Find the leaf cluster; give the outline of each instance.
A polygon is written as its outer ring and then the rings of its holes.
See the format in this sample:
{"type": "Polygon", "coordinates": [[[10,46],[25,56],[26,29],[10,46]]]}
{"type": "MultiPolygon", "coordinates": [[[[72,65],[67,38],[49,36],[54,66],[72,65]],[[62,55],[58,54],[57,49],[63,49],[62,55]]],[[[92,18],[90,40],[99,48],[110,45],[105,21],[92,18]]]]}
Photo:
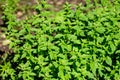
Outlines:
{"type": "MultiPolygon", "coordinates": [[[[13,57],[8,61],[5,60],[3,64],[0,65],[0,75],[2,79],[23,80],[32,80],[36,79],[47,80],[103,80],[119,80],[120,78],[120,36],[120,13],[119,0],[114,1],[114,4],[108,2],[110,1],[106,0],[101,0],[103,4],[99,4],[95,3],[94,5],[90,5],[88,4],[86,7],[79,5],[73,10],[71,9],[71,5],[66,3],[63,9],[58,12],[54,13],[53,11],[48,11],[49,5],[43,1],[45,0],[41,1],[41,6],[38,2],[37,7],[34,8],[38,11],[38,14],[31,17],[25,20],[19,21],[18,22],[15,18],[11,18],[15,20],[11,21],[9,19],[8,28],[8,37],[11,41],[10,46],[14,51],[16,55],[12,55],[13,57]],[[86,12],[84,11],[88,9],[92,6],[92,7],[96,6],[96,8],[86,12]],[[18,27],[20,27],[19,31],[18,27]]],[[[6,12],[6,16],[9,16],[6,12]]],[[[12,13],[8,14],[12,15],[12,13]]]]}

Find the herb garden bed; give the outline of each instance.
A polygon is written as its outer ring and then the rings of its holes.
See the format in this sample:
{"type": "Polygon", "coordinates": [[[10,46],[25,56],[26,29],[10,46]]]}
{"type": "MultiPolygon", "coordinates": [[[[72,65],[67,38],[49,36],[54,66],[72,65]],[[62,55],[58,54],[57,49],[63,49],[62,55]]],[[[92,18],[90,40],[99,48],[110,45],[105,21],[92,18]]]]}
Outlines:
{"type": "Polygon", "coordinates": [[[7,28],[6,33],[7,39],[11,41],[8,47],[14,51],[14,55],[7,54],[2,57],[0,67],[0,75],[1,79],[6,80],[43,80],[119,80],[120,78],[120,36],[120,1],[116,0],[111,3],[109,0],[101,0],[101,4],[97,3],[99,0],[95,0],[93,4],[91,4],[90,0],[86,0],[86,5],[79,4],[72,9],[73,5],[66,3],[60,11],[56,12],[52,10],[52,5],[47,4],[45,0],[38,1],[36,5],[33,6],[33,10],[37,13],[34,15],[25,17],[22,21],[17,19],[16,15],[12,15],[17,11],[16,7],[19,0],[7,0],[7,5],[4,5],[4,19],[7,20],[7,28]]]}

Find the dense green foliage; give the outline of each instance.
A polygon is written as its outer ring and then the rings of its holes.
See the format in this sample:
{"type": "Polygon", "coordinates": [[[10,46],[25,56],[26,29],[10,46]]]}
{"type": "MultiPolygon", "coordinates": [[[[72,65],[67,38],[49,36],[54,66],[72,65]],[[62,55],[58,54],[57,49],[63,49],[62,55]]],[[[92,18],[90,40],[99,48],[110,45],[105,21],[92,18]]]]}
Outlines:
{"type": "Polygon", "coordinates": [[[4,18],[8,20],[7,24],[8,26],[8,32],[7,30],[8,38],[11,40],[10,47],[14,50],[15,54],[10,56],[8,56],[9,60],[5,59],[3,63],[0,66],[0,75],[3,80],[40,80],[96,80],[120,80],[120,24],[120,1],[116,0],[116,1],[111,3],[107,0],[100,0],[103,2],[100,4],[95,3],[91,5],[89,3],[84,7],[80,5],[76,6],[73,11],[70,5],[66,3],[63,9],[58,12],[54,13],[53,11],[48,11],[47,7],[52,7],[43,1],[39,4],[39,3],[33,8],[37,10],[38,14],[26,19],[27,20],[18,21],[13,13],[15,12],[16,8],[17,0],[7,0],[8,4],[4,6],[4,14],[5,14],[4,18]],[[90,7],[96,8],[90,10],[90,7]]]}

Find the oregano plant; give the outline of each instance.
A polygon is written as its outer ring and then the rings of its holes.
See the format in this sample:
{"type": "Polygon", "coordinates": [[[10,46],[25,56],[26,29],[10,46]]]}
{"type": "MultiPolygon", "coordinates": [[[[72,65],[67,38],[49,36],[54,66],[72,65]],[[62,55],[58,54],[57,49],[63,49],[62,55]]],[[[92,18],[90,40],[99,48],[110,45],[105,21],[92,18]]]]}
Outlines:
{"type": "MultiPolygon", "coordinates": [[[[65,4],[63,9],[57,12],[55,12],[51,10],[49,10],[49,6],[51,6],[44,1],[46,0],[41,0],[41,2],[38,1],[35,7],[33,8],[36,10],[37,14],[27,18],[25,20],[17,21],[14,17],[13,21],[8,18],[8,30],[7,34],[9,34],[7,37],[11,42],[9,46],[14,51],[14,55],[8,55],[9,59],[4,60],[2,64],[0,64],[0,75],[1,79],[6,80],[6,79],[15,80],[38,80],[36,79],[45,80],[119,80],[120,78],[120,42],[120,17],[119,4],[119,0],[114,1],[111,4],[109,0],[103,1],[105,0],[101,0],[101,5],[97,0],[92,4],[91,5],[90,0],[85,0],[88,1],[86,6],[78,5],[75,8],[75,10],[71,9],[72,5],[71,5],[67,3],[65,4]]],[[[12,13],[6,13],[6,9],[7,9],[11,6],[6,5],[5,13],[7,17],[10,15],[15,15],[12,13]]]]}

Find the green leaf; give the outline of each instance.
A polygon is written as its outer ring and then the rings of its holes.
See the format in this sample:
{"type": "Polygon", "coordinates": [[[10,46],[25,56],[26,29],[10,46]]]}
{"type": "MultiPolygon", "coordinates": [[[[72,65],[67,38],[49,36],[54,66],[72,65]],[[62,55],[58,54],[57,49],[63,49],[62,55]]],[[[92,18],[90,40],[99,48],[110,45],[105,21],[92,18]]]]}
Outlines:
{"type": "Polygon", "coordinates": [[[20,57],[20,54],[16,54],[13,59],[14,62],[17,62],[20,57]]]}
{"type": "Polygon", "coordinates": [[[112,52],[113,54],[116,49],[116,46],[113,44],[114,43],[110,41],[109,44],[112,52]]]}
{"type": "Polygon", "coordinates": [[[117,50],[116,53],[120,53],[120,50],[117,50]]]}
{"type": "Polygon", "coordinates": [[[97,41],[100,43],[102,43],[104,39],[104,37],[97,37],[97,41]]]}
{"type": "Polygon", "coordinates": [[[38,70],[40,67],[39,66],[35,66],[34,70],[38,70]]]}
{"type": "Polygon", "coordinates": [[[69,74],[65,74],[65,80],[69,80],[71,77],[71,75],[69,74]]]}
{"type": "Polygon", "coordinates": [[[56,59],[57,59],[57,53],[51,51],[50,53],[49,51],[50,57],[51,60],[56,59]]]}
{"type": "Polygon", "coordinates": [[[59,66],[59,70],[58,75],[59,77],[64,79],[64,67],[63,66],[59,66]]]}
{"type": "Polygon", "coordinates": [[[98,71],[100,75],[101,78],[104,74],[100,69],[99,69],[98,71]]]}
{"type": "Polygon", "coordinates": [[[106,67],[104,68],[108,71],[111,71],[110,67],[106,67]]]}
{"type": "Polygon", "coordinates": [[[55,22],[62,23],[60,22],[64,22],[64,17],[62,12],[60,13],[59,11],[55,17],[55,22]]]}
{"type": "Polygon", "coordinates": [[[22,60],[24,58],[28,55],[26,54],[28,53],[24,52],[21,57],[22,60]]]}
{"type": "Polygon", "coordinates": [[[108,41],[112,40],[112,36],[111,35],[107,35],[109,36],[106,36],[106,40],[108,41]]]}
{"type": "Polygon", "coordinates": [[[83,30],[82,29],[79,33],[80,36],[85,36],[85,34],[83,30]]]}
{"type": "Polygon", "coordinates": [[[90,65],[92,71],[94,75],[96,75],[96,71],[98,67],[97,68],[96,62],[91,62],[90,65]]]}
{"type": "Polygon", "coordinates": [[[57,62],[53,62],[53,65],[56,67],[54,68],[58,68],[59,64],[57,62]]]}
{"type": "Polygon", "coordinates": [[[81,44],[80,40],[74,40],[73,42],[76,44],[81,44]]]}
{"type": "Polygon", "coordinates": [[[77,36],[76,35],[68,34],[67,35],[67,36],[69,40],[74,42],[74,40],[77,40],[77,36]]]}
{"type": "Polygon", "coordinates": [[[41,50],[47,50],[47,46],[39,46],[38,49],[41,50]]]}
{"type": "Polygon", "coordinates": [[[106,61],[107,64],[111,66],[112,66],[112,61],[110,57],[108,56],[107,56],[105,61],[106,61]]]}
{"type": "Polygon", "coordinates": [[[94,79],[94,76],[91,72],[87,71],[87,73],[88,77],[94,79]]]}
{"type": "Polygon", "coordinates": [[[67,45],[67,50],[70,51],[72,50],[72,46],[71,45],[67,45]]]}
{"type": "Polygon", "coordinates": [[[96,31],[100,33],[104,33],[105,32],[105,28],[103,27],[98,27],[97,26],[96,31]]]}
{"type": "Polygon", "coordinates": [[[88,19],[84,13],[80,13],[82,14],[79,14],[80,19],[83,21],[88,21],[88,19]]]}
{"type": "Polygon", "coordinates": [[[32,24],[33,25],[37,24],[42,22],[42,19],[40,18],[35,18],[37,19],[33,21],[32,24]]]}
{"type": "Polygon", "coordinates": [[[60,38],[64,35],[62,34],[58,34],[54,37],[56,38],[60,38]]]}

